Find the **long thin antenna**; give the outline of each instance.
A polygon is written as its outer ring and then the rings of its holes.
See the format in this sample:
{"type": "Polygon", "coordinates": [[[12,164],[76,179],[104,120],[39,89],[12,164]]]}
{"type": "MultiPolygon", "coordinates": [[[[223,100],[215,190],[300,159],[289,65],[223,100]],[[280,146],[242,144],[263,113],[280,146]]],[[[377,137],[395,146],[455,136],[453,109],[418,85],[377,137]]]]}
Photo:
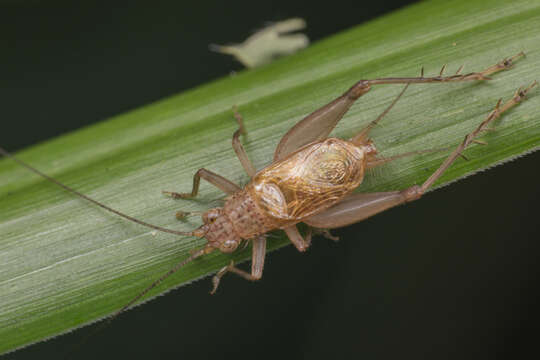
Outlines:
{"type": "Polygon", "coordinates": [[[195,252],[186,259],[182,261],[172,268],[166,273],[156,280],[136,296],[120,309],[118,310],[109,317],[98,327],[70,349],[66,355],[65,353],[64,359],[67,359],[91,338],[105,328],[117,317],[150,291],[152,289],[158,285],[167,278],[195,259],[211,252],[214,249],[210,247],[205,247],[195,252]]]}
{"type": "Polygon", "coordinates": [[[413,151],[396,155],[389,157],[384,158],[384,157],[377,158],[374,160],[368,160],[366,167],[370,169],[387,163],[398,159],[414,155],[436,152],[449,150],[453,147],[443,147],[445,148],[440,148],[428,149],[413,151]]]}
{"type": "Polygon", "coordinates": [[[68,186],[49,176],[45,174],[21,160],[4,149],[0,146],[0,154],[13,160],[29,170],[51,182],[61,187],[67,191],[72,193],[104,209],[124,218],[140,225],[144,226],[160,231],[173,234],[190,236],[194,236],[194,232],[183,232],[165,228],[148,223],[132,217],[107,206],[79,192],[68,186]]]}
{"type": "Polygon", "coordinates": [[[110,322],[116,318],[120,314],[131,306],[142,297],[159,284],[171,275],[178,271],[181,268],[195,259],[208,253],[213,249],[209,247],[205,247],[195,252],[186,259],[179,263],[164,274],[136,296],[129,302],[116,312],[108,318],[108,322],[110,322]]]}

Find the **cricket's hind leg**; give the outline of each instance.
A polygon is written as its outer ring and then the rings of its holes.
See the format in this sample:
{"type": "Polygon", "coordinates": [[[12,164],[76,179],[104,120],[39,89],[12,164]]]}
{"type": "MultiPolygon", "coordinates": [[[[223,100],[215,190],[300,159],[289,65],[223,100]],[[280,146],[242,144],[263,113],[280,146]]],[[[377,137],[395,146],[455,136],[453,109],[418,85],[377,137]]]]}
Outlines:
{"type": "Polygon", "coordinates": [[[450,82],[454,82],[476,80],[490,80],[489,75],[504,70],[512,68],[516,59],[525,56],[524,52],[521,52],[513,56],[506,58],[495,64],[479,72],[473,72],[461,75],[462,65],[453,76],[442,76],[446,68],[445,64],[440,71],[439,76],[427,77],[423,77],[423,68],[420,77],[414,77],[410,78],[404,77],[384,78],[369,80],[360,80],[355,86],[377,85],[380,84],[396,84],[405,83],[409,84],[418,83],[429,83],[450,82]]]}
{"type": "Polygon", "coordinates": [[[358,222],[385,210],[401,204],[419,199],[425,192],[446,170],[458,157],[462,156],[463,151],[472,143],[485,144],[484,142],[477,141],[476,137],[491,128],[487,126],[509,109],[524,100],[526,95],[533,87],[537,85],[536,81],[524,89],[518,89],[515,93],[513,97],[501,106],[502,101],[500,99],[492,112],[479,125],[475,130],[468,134],[460,145],[455,149],[432,175],[420,186],[416,185],[401,191],[397,191],[374,193],[365,193],[351,194],[339,203],[321,213],[313,216],[304,220],[305,223],[313,227],[330,229],[344,226],[358,222]]]}
{"type": "MultiPolygon", "coordinates": [[[[511,68],[515,60],[520,57],[525,55],[522,51],[521,53],[505,59],[479,72],[474,72],[466,74],[460,74],[462,67],[453,75],[449,76],[443,76],[445,65],[441,70],[439,76],[429,77],[424,77],[422,69],[421,77],[385,78],[366,80],[360,80],[342,95],[331,102],[315,111],[293,126],[285,135],[281,140],[276,149],[274,156],[274,161],[282,159],[299,148],[311,142],[320,141],[326,139],[355,101],[370,90],[372,85],[387,84],[439,83],[444,82],[454,82],[480,80],[489,80],[488,76],[499,71],[511,68]]],[[[367,129],[365,136],[369,130],[367,129]]]]}

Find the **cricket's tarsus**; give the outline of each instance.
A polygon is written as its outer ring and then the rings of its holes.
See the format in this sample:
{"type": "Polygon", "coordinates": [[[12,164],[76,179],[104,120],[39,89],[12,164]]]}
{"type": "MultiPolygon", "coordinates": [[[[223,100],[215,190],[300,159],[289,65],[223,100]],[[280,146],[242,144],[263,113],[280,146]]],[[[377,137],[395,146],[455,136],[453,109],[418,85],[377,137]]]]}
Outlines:
{"type": "MultiPolygon", "coordinates": [[[[311,227],[305,238],[301,235],[296,226],[300,221],[315,229],[331,229],[357,222],[392,207],[419,199],[440,177],[458,157],[463,157],[463,151],[472,143],[486,145],[475,138],[482,133],[493,129],[488,126],[503,113],[523,100],[528,92],[537,85],[536,80],[527,87],[518,89],[512,98],[503,104],[501,100],[476,129],[467,135],[463,141],[429,177],[422,185],[416,185],[403,190],[375,193],[352,193],[362,182],[366,169],[383,164],[400,157],[439,149],[418,151],[387,158],[378,157],[374,142],[369,137],[370,131],[392,108],[404,93],[410,84],[480,80],[487,80],[489,75],[512,67],[514,61],[525,54],[521,52],[479,72],[460,74],[462,67],[452,76],[443,76],[445,65],[436,77],[424,77],[423,67],[420,77],[402,78],[385,78],[359,81],[338,98],[307,116],[290,129],[283,137],[275,150],[273,163],[261,170],[256,171],[239,139],[240,134],[245,134],[242,117],[234,107],[234,115],[240,128],[233,134],[233,148],[251,181],[243,188],[221,176],[203,168],[195,172],[191,192],[181,193],[166,191],[162,192],[177,200],[196,197],[202,178],[228,194],[224,207],[210,209],[202,214],[203,225],[190,232],[181,232],[152,225],[119,212],[76,191],[39,171],[0,148],[0,153],[13,159],[35,173],[73,193],[103,208],[138,224],[169,233],[207,238],[207,243],[154,282],[111,316],[111,320],[132,305],[165,279],[191,261],[215,250],[227,253],[234,252],[242,242],[252,240],[252,266],[250,272],[239,269],[232,262],[220,270],[213,278],[213,287],[211,293],[215,293],[223,276],[230,271],[252,282],[262,277],[266,248],[266,232],[278,229],[284,230],[295,247],[300,251],[305,251],[311,244],[311,227]],[[373,84],[406,84],[402,91],[379,116],[347,141],[328,136],[355,101],[370,90],[373,84]]],[[[190,213],[178,212],[177,218],[182,219],[190,213]]]]}

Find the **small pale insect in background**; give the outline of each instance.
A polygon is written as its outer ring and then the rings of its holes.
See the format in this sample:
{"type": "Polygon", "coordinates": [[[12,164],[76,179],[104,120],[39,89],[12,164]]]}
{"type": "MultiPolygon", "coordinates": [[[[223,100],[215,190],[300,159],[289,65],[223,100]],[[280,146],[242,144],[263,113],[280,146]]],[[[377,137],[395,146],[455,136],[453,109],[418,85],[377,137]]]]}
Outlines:
{"type": "Polygon", "coordinates": [[[309,44],[309,39],[305,34],[299,33],[292,33],[303,29],[307,26],[305,20],[300,18],[293,18],[269,24],[262,29],[257,31],[240,44],[222,45],[211,44],[209,47],[210,50],[224,54],[232,55],[234,57],[247,68],[254,68],[271,62],[276,58],[292,54],[308,46],[309,44]]]}

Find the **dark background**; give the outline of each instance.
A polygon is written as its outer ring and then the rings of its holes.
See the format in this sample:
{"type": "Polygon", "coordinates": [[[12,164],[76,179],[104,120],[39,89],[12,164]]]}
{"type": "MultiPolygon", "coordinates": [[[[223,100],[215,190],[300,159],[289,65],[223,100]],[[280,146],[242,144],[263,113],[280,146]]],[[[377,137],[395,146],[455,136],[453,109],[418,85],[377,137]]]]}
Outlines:
{"type": "MultiPolygon", "coordinates": [[[[441,189],[410,205],[399,207],[356,225],[334,232],[343,239],[339,243],[317,238],[309,252],[301,256],[292,246],[269,255],[263,281],[254,284],[229,276],[217,296],[209,297],[210,279],[185,287],[124,314],[82,347],[73,358],[187,359],[224,358],[246,358],[269,359],[278,357],[320,359],[351,357],[363,359],[425,358],[446,359],[481,358],[513,358],[529,350],[538,356],[537,346],[539,245],[538,216],[538,165],[540,157],[537,153],[441,189]]],[[[307,35],[314,41],[403,6],[410,1],[330,1],[140,2],[5,1],[0,4],[0,37],[3,51],[0,57],[1,145],[14,151],[206,82],[243,68],[231,58],[208,52],[207,44],[240,41],[265,22],[299,15],[308,21],[307,35]]],[[[57,358],[91,331],[91,326],[5,356],[11,359],[57,358]]]]}

